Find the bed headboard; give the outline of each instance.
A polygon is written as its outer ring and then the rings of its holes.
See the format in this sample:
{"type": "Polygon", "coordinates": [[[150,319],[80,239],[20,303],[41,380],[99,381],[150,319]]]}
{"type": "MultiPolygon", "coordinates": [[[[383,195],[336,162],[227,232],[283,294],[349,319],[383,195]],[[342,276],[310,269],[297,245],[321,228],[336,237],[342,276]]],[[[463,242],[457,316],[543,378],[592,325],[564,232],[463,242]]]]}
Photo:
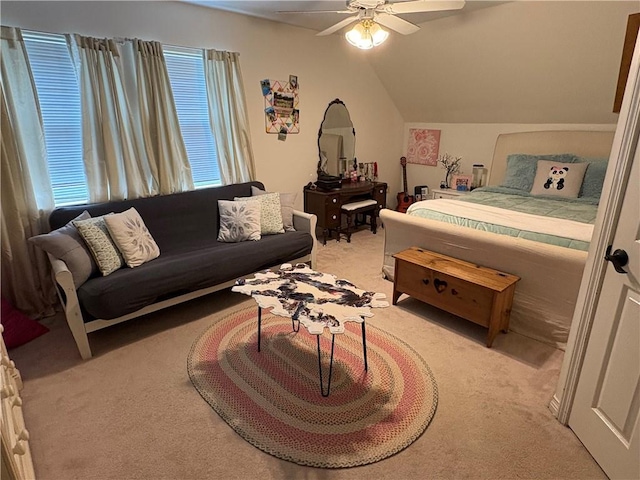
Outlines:
{"type": "Polygon", "coordinates": [[[553,154],[572,153],[582,157],[593,158],[609,158],[615,131],[568,131],[559,130],[553,131],[520,132],[516,133],[500,134],[497,139],[487,185],[500,185],[505,175],[507,156],[514,153],[535,154],[553,154]]]}

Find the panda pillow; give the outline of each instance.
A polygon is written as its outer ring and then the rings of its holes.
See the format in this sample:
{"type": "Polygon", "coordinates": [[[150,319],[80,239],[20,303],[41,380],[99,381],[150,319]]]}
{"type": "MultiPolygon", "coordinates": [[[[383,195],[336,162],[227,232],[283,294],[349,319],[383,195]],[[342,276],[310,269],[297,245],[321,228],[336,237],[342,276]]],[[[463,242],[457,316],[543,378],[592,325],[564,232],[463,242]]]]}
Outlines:
{"type": "Polygon", "coordinates": [[[580,190],[585,173],[588,164],[582,163],[562,163],[545,160],[538,160],[536,174],[530,193],[533,195],[544,195],[568,198],[577,198],[580,190]]]}

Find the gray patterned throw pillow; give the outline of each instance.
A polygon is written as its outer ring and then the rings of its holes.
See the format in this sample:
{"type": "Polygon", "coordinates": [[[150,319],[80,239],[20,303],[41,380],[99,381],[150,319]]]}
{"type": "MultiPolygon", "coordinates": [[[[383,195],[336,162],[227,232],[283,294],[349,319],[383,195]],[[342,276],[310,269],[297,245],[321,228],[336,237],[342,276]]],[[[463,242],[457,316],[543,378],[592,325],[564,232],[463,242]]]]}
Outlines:
{"type": "Polygon", "coordinates": [[[218,241],[223,242],[239,242],[249,240],[257,241],[261,239],[260,215],[261,217],[260,203],[257,201],[247,201],[239,202],[222,200],[218,200],[218,208],[220,216],[220,224],[218,237],[218,241]]]}
{"type": "Polygon", "coordinates": [[[121,268],[124,264],[123,258],[112,240],[108,230],[103,216],[85,220],[73,221],[73,223],[88,246],[95,260],[102,275],[106,276],[121,268]]]}
{"type": "Polygon", "coordinates": [[[124,261],[129,267],[133,268],[158,257],[160,253],[159,247],[148,230],[143,220],[135,208],[132,208],[124,212],[107,216],[105,218],[105,222],[110,234],[118,249],[124,257],[124,261]]]}

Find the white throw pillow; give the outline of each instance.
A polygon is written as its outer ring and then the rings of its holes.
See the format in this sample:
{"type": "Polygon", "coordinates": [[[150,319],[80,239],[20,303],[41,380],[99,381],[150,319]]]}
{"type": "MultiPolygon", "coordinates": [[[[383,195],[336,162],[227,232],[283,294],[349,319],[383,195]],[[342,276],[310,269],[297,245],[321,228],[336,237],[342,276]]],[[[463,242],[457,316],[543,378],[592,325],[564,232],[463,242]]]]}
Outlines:
{"type": "Polygon", "coordinates": [[[248,240],[255,241],[260,240],[261,236],[261,229],[260,220],[261,214],[260,203],[257,201],[245,201],[241,202],[222,200],[218,200],[218,207],[220,218],[220,223],[217,241],[222,242],[239,242],[248,240]]]}
{"type": "MultiPolygon", "coordinates": [[[[285,231],[295,231],[293,220],[294,204],[298,193],[279,193],[281,208],[281,213],[283,225],[285,231]]],[[[251,188],[252,196],[264,195],[270,193],[253,186],[251,188]]]]}
{"type": "Polygon", "coordinates": [[[132,268],[142,265],[144,263],[156,258],[161,254],[158,246],[148,230],[143,220],[135,208],[132,208],[124,212],[107,216],[105,218],[105,223],[114,242],[124,258],[125,263],[132,268]]]}
{"type": "Polygon", "coordinates": [[[588,163],[562,163],[546,160],[539,160],[533,185],[530,191],[531,195],[546,195],[567,198],[577,198],[579,193],[588,163]]]}
{"type": "Polygon", "coordinates": [[[284,233],[284,229],[281,212],[280,195],[277,193],[268,193],[264,195],[249,197],[235,197],[234,201],[242,202],[249,201],[258,201],[260,205],[261,235],[277,234],[284,233]]]}

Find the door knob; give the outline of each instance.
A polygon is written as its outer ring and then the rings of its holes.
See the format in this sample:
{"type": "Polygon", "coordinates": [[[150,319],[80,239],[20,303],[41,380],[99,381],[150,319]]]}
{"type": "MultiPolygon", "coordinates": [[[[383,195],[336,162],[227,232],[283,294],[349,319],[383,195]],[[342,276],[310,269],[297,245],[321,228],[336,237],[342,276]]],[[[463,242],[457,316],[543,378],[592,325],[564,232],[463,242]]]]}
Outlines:
{"type": "Polygon", "coordinates": [[[627,273],[622,267],[628,264],[629,257],[626,251],[621,249],[617,249],[611,254],[612,245],[608,245],[605,255],[605,260],[611,262],[618,273],[626,274],[627,273]]]}

